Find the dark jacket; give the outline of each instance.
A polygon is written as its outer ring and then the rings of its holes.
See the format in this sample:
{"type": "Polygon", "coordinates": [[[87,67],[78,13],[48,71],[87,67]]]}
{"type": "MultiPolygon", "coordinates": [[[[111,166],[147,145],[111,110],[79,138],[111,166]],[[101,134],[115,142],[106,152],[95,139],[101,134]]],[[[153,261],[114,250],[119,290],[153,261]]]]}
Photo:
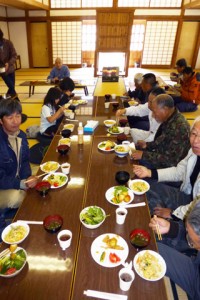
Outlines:
{"type": "Polygon", "coordinates": [[[17,167],[17,159],[15,153],[12,149],[8,140],[8,136],[4,131],[1,125],[0,127],[0,189],[20,189],[20,181],[27,178],[32,175],[31,174],[31,170],[29,160],[29,149],[25,133],[24,132],[20,130],[18,137],[22,137],[22,142],[20,151],[19,172],[19,177],[16,177],[17,167]]]}
{"type": "Polygon", "coordinates": [[[4,39],[3,40],[3,48],[2,52],[0,49],[0,61],[4,63],[5,66],[5,63],[8,63],[9,65],[8,69],[6,73],[9,74],[14,72],[15,70],[15,63],[17,58],[17,54],[12,42],[10,40],[4,39]]]}
{"type": "Polygon", "coordinates": [[[156,169],[160,168],[164,168],[168,167],[175,166],[186,156],[190,148],[190,143],[189,138],[190,128],[189,124],[182,114],[181,114],[176,108],[174,112],[167,121],[163,122],[158,129],[153,142],[147,142],[147,146],[143,152],[142,159],[153,165],[156,169]],[[157,134],[159,131],[159,135],[157,134]]]}

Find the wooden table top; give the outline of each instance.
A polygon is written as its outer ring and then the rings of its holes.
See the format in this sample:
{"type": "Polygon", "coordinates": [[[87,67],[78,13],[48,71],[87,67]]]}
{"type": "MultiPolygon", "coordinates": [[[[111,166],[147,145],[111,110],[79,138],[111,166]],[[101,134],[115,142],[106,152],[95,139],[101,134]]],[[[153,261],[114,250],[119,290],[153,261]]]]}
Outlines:
{"type": "MultiPolygon", "coordinates": [[[[129,292],[123,292],[119,289],[118,272],[121,267],[107,268],[98,265],[93,259],[90,253],[91,244],[95,238],[104,233],[114,233],[124,237],[129,247],[128,261],[133,259],[136,251],[129,243],[129,232],[138,226],[148,230],[151,235],[151,241],[148,249],[156,250],[156,244],[153,232],[148,227],[150,218],[148,207],[130,208],[124,225],[117,225],[115,221],[115,211],[116,207],[108,202],[105,197],[105,193],[108,188],[116,185],[115,174],[118,170],[126,170],[131,174],[131,163],[129,157],[119,158],[113,153],[105,153],[98,149],[97,145],[107,138],[107,132],[102,120],[114,116],[113,111],[103,114],[104,108],[102,108],[103,102],[101,98],[96,98],[85,106],[92,108],[92,119],[100,120],[94,135],[84,135],[84,145],[77,145],[77,123],[71,138],[71,150],[66,156],[61,156],[55,151],[61,137],[59,132],[63,125],[61,125],[46,154],[43,161],[56,161],[60,164],[67,161],[71,164],[69,182],[63,187],[51,190],[45,198],[41,197],[34,189],[29,191],[14,220],[31,220],[42,221],[47,215],[60,214],[64,220],[63,229],[70,229],[73,234],[71,247],[62,252],[57,240],[57,234],[51,234],[45,231],[42,225],[30,225],[30,235],[19,245],[27,251],[28,257],[28,262],[22,272],[10,279],[0,278],[0,298],[5,300],[16,299],[25,300],[29,299],[72,300],[87,299],[83,294],[84,290],[91,289],[114,293],[127,294],[129,299],[152,299],[152,295],[158,299],[167,300],[164,281],[150,282],[141,279],[137,274],[129,292]],[[101,207],[110,215],[100,227],[94,230],[87,229],[80,224],[79,215],[82,208],[90,205],[97,205],[101,207]]],[[[88,115],[80,114],[75,117],[84,122],[88,119],[88,115]]],[[[145,196],[136,196],[134,202],[145,201],[145,196]]],[[[1,250],[5,249],[7,245],[1,243],[1,250]]],[[[110,136],[109,139],[116,140],[116,136],[110,136]]]]}

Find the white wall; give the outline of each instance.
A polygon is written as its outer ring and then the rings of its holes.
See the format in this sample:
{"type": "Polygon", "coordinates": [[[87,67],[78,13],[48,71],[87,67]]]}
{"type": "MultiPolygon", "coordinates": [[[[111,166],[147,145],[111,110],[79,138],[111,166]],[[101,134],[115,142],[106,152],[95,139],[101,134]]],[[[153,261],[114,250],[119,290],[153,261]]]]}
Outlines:
{"type": "Polygon", "coordinates": [[[7,40],[8,36],[8,27],[7,22],[0,21],[0,27],[4,34],[4,38],[6,38],[7,40]]]}
{"type": "Polygon", "coordinates": [[[22,68],[29,68],[28,52],[27,35],[26,26],[25,22],[10,22],[8,23],[10,35],[10,39],[13,43],[18,55],[20,55],[21,59],[21,64],[22,68]]]}

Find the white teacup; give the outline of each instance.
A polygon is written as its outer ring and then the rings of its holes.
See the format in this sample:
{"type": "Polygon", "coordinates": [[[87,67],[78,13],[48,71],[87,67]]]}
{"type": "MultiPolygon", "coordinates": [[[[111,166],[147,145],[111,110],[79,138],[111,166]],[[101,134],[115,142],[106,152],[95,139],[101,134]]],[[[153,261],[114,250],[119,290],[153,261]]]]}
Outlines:
{"type": "Polygon", "coordinates": [[[116,98],[116,94],[112,94],[111,96],[114,101],[116,98]]]}
{"type": "Polygon", "coordinates": [[[69,174],[71,165],[68,163],[63,163],[61,166],[62,173],[67,174],[69,174]]]}
{"type": "Polygon", "coordinates": [[[110,105],[110,102],[105,102],[105,104],[104,104],[106,109],[108,109],[110,105]]]}
{"type": "Polygon", "coordinates": [[[128,135],[130,132],[130,127],[124,127],[124,134],[128,135]]]}
{"type": "Polygon", "coordinates": [[[126,208],[120,207],[116,209],[116,223],[120,225],[124,224],[126,217],[128,212],[126,208]]]}
{"type": "Polygon", "coordinates": [[[62,249],[63,250],[67,249],[71,244],[72,236],[72,232],[69,230],[63,230],[59,232],[57,236],[58,241],[60,246],[62,249]]]}

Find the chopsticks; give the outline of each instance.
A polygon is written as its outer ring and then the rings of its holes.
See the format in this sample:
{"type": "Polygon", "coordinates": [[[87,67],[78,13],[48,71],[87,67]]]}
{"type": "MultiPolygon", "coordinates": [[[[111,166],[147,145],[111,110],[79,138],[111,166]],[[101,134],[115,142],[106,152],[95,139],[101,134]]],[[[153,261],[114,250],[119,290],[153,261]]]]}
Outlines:
{"type": "Polygon", "coordinates": [[[121,207],[127,208],[131,208],[136,207],[144,206],[147,204],[144,202],[139,202],[141,203],[129,204],[125,205],[121,205],[121,207]]]}
{"type": "Polygon", "coordinates": [[[7,256],[10,252],[10,249],[9,248],[5,250],[5,252],[4,250],[0,256],[0,259],[2,259],[7,256]]]}
{"type": "MultiPolygon", "coordinates": [[[[43,173],[43,174],[38,175],[35,177],[39,178],[45,175],[47,175],[47,173],[43,173]]],[[[35,179],[33,177],[32,179],[26,180],[25,183],[31,182],[31,181],[35,179]]]]}
{"type": "Polygon", "coordinates": [[[27,224],[34,224],[39,225],[43,225],[43,221],[35,221],[21,220],[17,220],[17,222],[23,222],[27,224]]]}
{"type": "Polygon", "coordinates": [[[103,292],[92,290],[87,290],[82,293],[85,295],[91,297],[103,299],[112,300],[127,300],[128,298],[128,296],[126,295],[117,294],[111,293],[103,292]]]}
{"type": "Polygon", "coordinates": [[[162,236],[160,232],[160,227],[158,223],[157,222],[157,217],[158,216],[154,215],[154,218],[156,222],[156,231],[158,238],[158,240],[162,240],[162,236]]]}

